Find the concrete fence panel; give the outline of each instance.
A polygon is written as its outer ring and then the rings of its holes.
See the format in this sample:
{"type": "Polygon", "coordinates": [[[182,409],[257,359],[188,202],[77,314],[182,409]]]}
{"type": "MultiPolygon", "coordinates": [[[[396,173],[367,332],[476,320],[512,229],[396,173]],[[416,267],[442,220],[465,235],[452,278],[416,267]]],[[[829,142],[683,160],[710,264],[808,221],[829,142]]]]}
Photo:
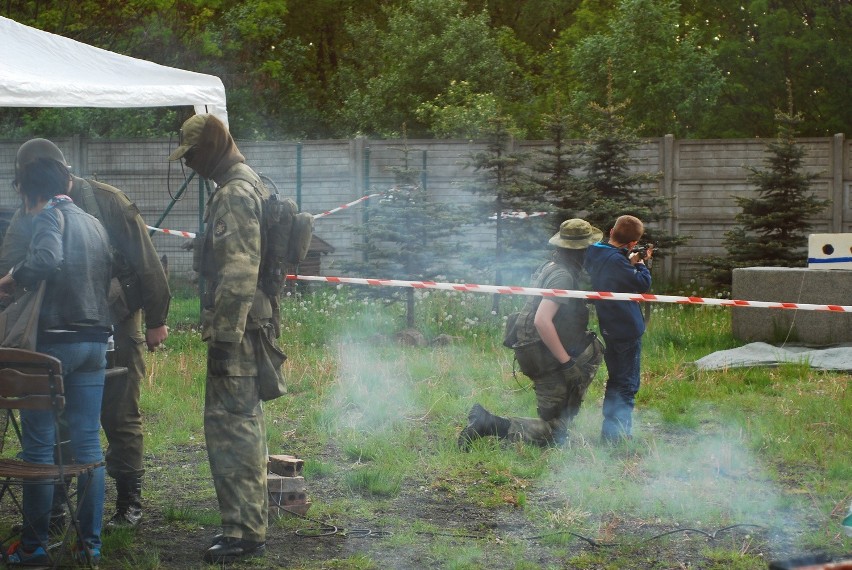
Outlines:
{"type": "MultiPolygon", "coordinates": [[[[252,167],[272,181],[281,193],[297,200],[304,211],[318,214],[394,185],[393,168],[401,168],[407,147],[410,168],[425,170],[422,180],[436,200],[469,203],[477,199],[464,189],[479,176],[470,165],[472,154],[486,150],[485,141],[451,140],[356,140],[285,141],[238,141],[238,145],[252,167]]],[[[707,255],[724,255],[724,233],[736,226],[734,218],[739,211],[734,196],[755,196],[754,187],[748,182],[749,168],[765,169],[767,139],[681,140],[668,136],[646,141],[634,150],[635,172],[659,173],[658,190],[671,204],[671,218],[664,222],[666,231],[691,238],[657,269],[669,280],[688,280],[701,268],[700,258],[707,255]]],[[[93,140],[77,137],[55,139],[77,175],[95,178],[123,189],[137,205],[150,226],[156,224],[168,209],[160,227],[195,232],[199,226],[199,214],[206,198],[196,179],[191,181],[181,196],[177,196],[187,174],[178,163],[169,163],[164,159],[176,142],[167,140],[93,140]]],[[[832,137],[799,139],[805,150],[805,170],[817,175],[812,187],[818,197],[832,200],[829,208],[812,220],[814,233],[852,233],[852,143],[839,134],[832,137]]],[[[325,273],[333,273],[341,261],[355,256],[353,227],[363,222],[364,204],[318,219],[315,233],[336,250],[321,263],[325,273]]],[[[19,203],[12,186],[15,154],[23,140],[0,140],[0,207],[9,210],[19,203]]],[[[190,274],[190,255],[180,248],[184,239],[155,233],[153,238],[158,250],[170,258],[170,269],[174,275],[190,274]]],[[[547,141],[515,141],[513,150],[533,155],[539,149],[548,148],[547,141]]],[[[468,236],[486,243],[491,239],[488,226],[460,228],[468,236]]],[[[584,141],[568,141],[578,146],[584,141]]]]}

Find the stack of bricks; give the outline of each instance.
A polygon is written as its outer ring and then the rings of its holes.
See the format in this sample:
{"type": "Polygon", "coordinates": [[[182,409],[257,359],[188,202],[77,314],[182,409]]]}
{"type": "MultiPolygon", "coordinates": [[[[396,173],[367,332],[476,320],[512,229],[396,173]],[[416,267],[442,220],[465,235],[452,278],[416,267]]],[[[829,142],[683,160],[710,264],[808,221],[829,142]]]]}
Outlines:
{"type": "Polygon", "coordinates": [[[269,455],[268,460],[268,472],[269,514],[276,517],[295,514],[304,516],[307,512],[311,505],[311,501],[307,498],[305,480],[302,474],[304,460],[288,455],[269,455]]]}

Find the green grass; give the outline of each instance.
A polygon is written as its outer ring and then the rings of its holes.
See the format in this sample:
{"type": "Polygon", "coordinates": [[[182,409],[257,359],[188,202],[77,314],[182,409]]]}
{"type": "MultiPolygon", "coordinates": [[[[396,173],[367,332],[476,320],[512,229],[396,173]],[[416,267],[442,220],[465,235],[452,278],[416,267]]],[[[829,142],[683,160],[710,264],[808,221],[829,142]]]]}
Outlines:
{"type": "MultiPolygon", "coordinates": [[[[847,374],[815,371],[803,365],[717,371],[698,371],[691,362],[712,352],[734,347],[727,308],[654,304],[643,350],[642,385],[637,401],[634,440],[611,448],[598,443],[605,368],[601,370],[575,423],[569,444],[561,449],[542,449],[524,444],[479,440],[464,454],[455,442],[471,405],[476,402],[501,415],[536,416],[536,400],[527,378],[512,375],[512,352],[501,346],[503,319],[490,313],[491,296],[459,293],[418,292],[417,318],[428,341],[442,334],[456,339],[450,345],[419,348],[399,346],[392,339],[403,320],[402,308],[359,299],[349,289],[328,287],[282,300],[288,395],[264,405],[270,453],[291,453],[306,459],[304,472],[313,504],[308,516],[337,524],[388,528],[393,538],[348,543],[353,550],[304,564],[304,568],[384,568],[393,552],[416,552],[417,565],[447,568],[642,568],[677,567],[677,561],[703,568],[763,568],[774,555],[812,551],[840,554],[852,550],[839,528],[848,506],[852,471],[852,397],[847,374]],[[449,528],[429,510],[476,512],[466,528],[449,528]],[[694,529],[709,533],[732,526],[712,539],[671,530],[694,529]],[[577,534],[610,546],[595,550],[577,534]],[[410,514],[398,509],[411,503],[410,514]]],[[[142,390],[147,457],[153,462],[147,499],[157,504],[172,532],[193,534],[216,526],[215,498],[203,445],[204,346],[197,331],[197,299],[173,299],[170,334],[165,350],[148,355],[149,376],[142,390]]],[[[146,556],[117,538],[107,543],[110,559],[145,568],[158,568],[156,548],[146,556]]],[[[295,530],[305,521],[280,518],[277,527],[295,530]]],[[[504,311],[523,300],[504,299],[504,311]]]]}
{"type": "MultiPolygon", "coordinates": [[[[469,454],[458,454],[453,443],[469,406],[476,401],[504,415],[535,416],[535,399],[526,379],[512,376],[511,352],[499,346],[503,319],[490,314],[490,296],[420,291],[417,316],[428,339],[442,333],[457,338],[455,345],[414,350],[387,342],[402,319],[401,308],[360,300],[340,288],[327,288],[312,295],[284,300],[284,347],[292,355],[287,365],[292,388],[289,396],[271,404],[267,417],[286,416],[291,433],[299,433],[306,456],[334,440],[349,468],[345,479],[350,492],[380,497],[396,496],[406,479],[428,479],[449,493],[485,507],[524,505],[529,487],[551,484],[562,488],[566,501],[554,520],[574,521],[592,532],[600,517],[579,515],[622,511],[640,519],[719,526],[745,520],[772,524],[771,516],[786,509],[780,498],[792,491],[795,506],[800,488],[821,496],[824,510],[813,515],[821,521],[813,532],[819,536],[833,521],[830,508],[848,494],[852,399],[845,374],[819,372],[802,365],[720,371],[697,371],[691,363],[702,356],[738,345],[730,334],[729,311],[719,307],[654,305],[644,343],[642,388],[637,403],[637,437],[628,450],[612,450],[596,446],[604,370],[592,387],[569,450],[564,452],[478,441],[469,454]]],[[[328,474],[335,467],[317,463],[316,474],[328,474]]],[[[274,429],[269,440],[284,446],[287,438],[277,441],[274,429]]],[[[191,343],[174,337],[169,343],[191,343]]],[[[185,385],[197,389],[195,379],[185,385]]]]}

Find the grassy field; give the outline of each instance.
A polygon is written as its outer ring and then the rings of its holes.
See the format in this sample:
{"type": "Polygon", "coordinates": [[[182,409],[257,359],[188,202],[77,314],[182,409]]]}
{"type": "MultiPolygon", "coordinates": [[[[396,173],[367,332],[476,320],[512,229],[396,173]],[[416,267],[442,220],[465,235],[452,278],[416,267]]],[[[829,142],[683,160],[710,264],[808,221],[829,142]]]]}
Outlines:
{"type": "MultiPolygon", "coordinates": [[[[654,304],[644,344],[642,386],[637,400],[634,440],[614,447],[599,444],[600,415],[605,369],[601,369],[565,448],[547,449],[482,440],[467,453],[457,450],[456,439],[474,402],[503,415],[535,416],[535,398],[527,380],[512,370],[512,352],[500,346],[503,318],[490,314],[490,296],[458,293],[418,292],[418,327],[427,340],[445,340],[428,347],[403,346],[394,338],[404,321],[399,307],[357,298],[355,289],[328,287],[285,298],[282,345],[290,357],[285,365],[290,394],[265,405],[270,453],[294,454],[305,460],[305,477],[312,506],[305,517],[290,516],[273,521],[267,558],[238,564],[240,568],[766,568],[769,562],[818,552],[837,557],[852,550],[839,525],[852,499],[852,402],[848,374],[820,372],[803,365],[711,371],[698,371],[691,362],[714,351],[735,347],[727,308],[654,304]]],[[[174,299],[167,348],[149,355],[149,376],[143,389],[146,441],[146,524],[137,534],[117,533],[106,538],[102,568],[201,568],[200,555],[219,522],[203,441],[204,346],[196,329],[198,302],[192,298],[174,299]]]]}

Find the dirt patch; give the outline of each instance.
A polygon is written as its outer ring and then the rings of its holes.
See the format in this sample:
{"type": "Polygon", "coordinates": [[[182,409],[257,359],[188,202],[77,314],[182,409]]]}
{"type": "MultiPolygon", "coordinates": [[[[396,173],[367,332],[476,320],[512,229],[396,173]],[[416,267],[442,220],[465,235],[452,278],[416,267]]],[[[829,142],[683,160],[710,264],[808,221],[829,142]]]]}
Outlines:
{"type": "MultiPolygon", "coordinates": [[[[428,481],[408,481],[397,496],[389,500],[352,496],[341,475],[333,474],[307,482],[309,498],[316,504],[346,498],[354,504],[367,503],[368,519],[357,508],[322,520],[314,518],[316,511],[309,510],[305,518],[287,517],[270,525],[266,557],[228,565],[234,568],[444,568],[451,558],[455,567],[478,568],[608,568],[615,559],[636,569],[681,568],[727,568],[725,560],[714,561],[715,549],[747,553],[755,565],[744,564],[737,567],[765,568],[770,559],[781,559],[797,555],[778,547],[789,542],[788,530],[744,526],[725,529],[673,528],[652,521],[627,518],[611,513],[602,514],[595,538],[554,529],[534,513],[554,511],[563,501],[561,494],[545,487],[529,489],[525,508],[509,505],[496,508],[481,508],[465,500],[464,494],[429,485],[428,481]]],[[[202,511],[215,515],[217,507],[209,477],[197,477],[207,459],[202,447],[178,449],[168,461],[150,457],[145,522],[127,543],[105,551],[101,568],[206,568],[200,558],[218,528],[176,514],[202,511]],[[157,553],[158,566],[152,560],[152,553],[157,553]]],[[[108,506],[112,498],[108,483],[108,506]]]]}
{"type": "MultiPolygon", "coordinates": [[[[442,476],[439,483],[408,479],[394,498],[365,497],[353,493],[346,485],[344,467],[324,477],[306,480],[309,497],[315,505],[344,504],[333,515],[323,515],[314,506],[305,517],[285,517],[270,524],[266,557],[229,564],[233,568],[375,569],[466,568],[632,568],[640,570],[679,568],[766,568],[770,560],[788,559],[802,554],[793,547],[805,527],[819,528],[820,521],[807,521],[798,513],[790,512],[790,526],[763,527],[733,524],[729,528],[673,527],[657,520],[621,514],[619,510],[594,514],[597,530],[586,533],[564,530],[573,526],[553,525],[547,515],[564,507],[572,489],[570,481],[556,486],[546,477],[526,490],[524,505],[505,504],[494,508],[480,507],[471,498],[474,491],[460,482],[442,476]]],[[[166,457],[146,457],[145,521],[135,533],[106,537],[101,569],[211,568],[200,559],[217,531],[217,505],[206,465],[207,457],[202,444],[171,450],[166,457]]],[[[340,450],[330,448],[321,453],[323,463],[344,466],[349,463],[340,450]]],[[[107,511],[114,503],[114,490],[111,480],[107,484],[107,511]]],[[[630,451],[613,451],[613,455],[629,455],[630,451]]]]}

